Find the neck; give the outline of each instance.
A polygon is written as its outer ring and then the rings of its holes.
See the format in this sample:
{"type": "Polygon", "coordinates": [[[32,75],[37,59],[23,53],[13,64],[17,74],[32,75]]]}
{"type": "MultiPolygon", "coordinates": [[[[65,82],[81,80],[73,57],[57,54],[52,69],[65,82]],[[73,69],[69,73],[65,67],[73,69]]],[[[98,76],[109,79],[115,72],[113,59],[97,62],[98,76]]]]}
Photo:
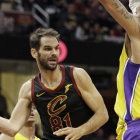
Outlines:
{"type": "Polygon", "coordinates": [[[19,132],[20,134],[30,140],[34,140],[35,136],[35,123],[33,122],[27,122],[19,132]]]}
{"type": "Polygon", "coordinates": [[[54,71],[48,70],[41,70],[40,68],[41,78],[41,82],[45,85],[49,87],[53,87],[52,88],[58,85],[58,83],[59,85],[62,79],[62,75],[61,68],[58,64],[57,67],[54,71]]]}

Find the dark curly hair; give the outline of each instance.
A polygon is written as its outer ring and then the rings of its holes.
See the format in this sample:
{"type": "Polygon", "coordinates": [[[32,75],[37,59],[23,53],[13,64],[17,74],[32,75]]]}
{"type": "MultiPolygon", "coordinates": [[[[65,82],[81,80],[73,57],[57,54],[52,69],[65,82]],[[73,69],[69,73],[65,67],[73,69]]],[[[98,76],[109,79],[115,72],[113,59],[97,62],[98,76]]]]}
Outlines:
{"type": "Polygon", "coordinates": [[[51,28],[45,29],[47,28],[39,28],[33,32],[30,36],[30,47],[36,49],[38,52],[40,45],[40,41],[41,37],[47,36],[51,37],[55,37],[59,42],[59,38],[60,34],[55,30],[51,28]]]}

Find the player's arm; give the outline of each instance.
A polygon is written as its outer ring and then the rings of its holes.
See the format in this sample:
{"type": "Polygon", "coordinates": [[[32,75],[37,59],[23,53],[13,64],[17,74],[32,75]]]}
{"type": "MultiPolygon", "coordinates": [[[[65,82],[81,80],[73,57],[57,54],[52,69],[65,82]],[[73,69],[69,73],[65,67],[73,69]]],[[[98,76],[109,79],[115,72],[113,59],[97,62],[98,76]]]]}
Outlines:
{"type": "Polygon", "coordinates": [[[74,78],[78,87],[81,93],[81,95],[83,99],[87,105],[95,114],[84,124],[76,128],[71,128],[69,127],[62,129],[59,130],[54,133],[55,134],[59,136],[63,135],[67,135],[65,139],[65,140],[69,140],[69,139],[73,140],[77,140],[78,139],[84,135],[90,134],[91,133],[95,131],[108,121],[108,113],[102,98],[101,96],[93,84],[90,77],[89,76],[83,69],[75,68],[74,67],[73,75],[74,73],[74,78]]]}
{"type": "MultiPolygon", "coordinates": [[[[4,134],[1,134],[0,136],[0,140],[16,140],[14,138],[4,134]]],[[[8,121],[8,119],[3,118],[3,120],[8,121]]]]}
{"type": "Polygon", "coordinates": [[[11,117],[8,121],[4,119],[1,116],[0,119],[0,132],[1,132],[12,137],[16,136],[15,135],[22,127],[26,122],[29,117],[31,110],[31,101],[29,96],[31,91],[31,82],[26,82],[21,88],[19,93],[19,97],[18,102],[15,107],[11,115],[11,117]]]}
{"type": "Polygon", "coordinates": [[[1,134],[0,136],[0,140],[16,140],[12,137],[8,136],[4,134],[1,134]]]}
{"type": "Polygon", "coordinates": [[[79,90],[80,90],[81,94],[81,95],[83,99],[87,105],[95,114],[91,117],[89,121],[81,126],[81,131],[83,134],[81,135],[86,135],[95,131],[108,121],[109,116],[103,100],[100,94],[97,90],[92,82],[91,78],[89,76],[86,71],[80,68],[74,68],[74,77],[79,90]]]}
{"type": "Polygon", "coordinates": [[[127,10],[119,0],[99,0],[99,1],[116,21],[126,30],[130,37],[131,36],[136,37],[138,38],[140,34],[140,22],[139,24],[140,20],[139,19],[127,11],[127,10]]]}

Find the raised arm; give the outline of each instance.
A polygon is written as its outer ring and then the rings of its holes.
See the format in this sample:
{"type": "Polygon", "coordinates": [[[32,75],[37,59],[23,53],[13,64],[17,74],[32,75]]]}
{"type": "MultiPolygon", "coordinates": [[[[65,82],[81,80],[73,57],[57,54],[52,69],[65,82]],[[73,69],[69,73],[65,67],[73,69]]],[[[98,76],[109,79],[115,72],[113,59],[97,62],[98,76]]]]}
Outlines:
{"type": "Polygon", "coordinates": [[[127,10],[119,0],[99,0],[99,1],[116,21],[126,30],[130,37],[131,36],[138,38],[140,35],[140,20],[132,14],[127,11],[127,10]]]}
{"type": "Polygon", "coordinates": [[[26,122],[29,117],[31,110],[31,101],[30,97],[31,87],[31,82],[29,81],[24,84],[23,85],[20,90],[19,95],[18,103],[16,105],[12,113],[10,120],[6,120],[1,117],[0,118],[0,132],[1,132],[12,137],[16,136],[15,135],[22,127],[26,122]]]}

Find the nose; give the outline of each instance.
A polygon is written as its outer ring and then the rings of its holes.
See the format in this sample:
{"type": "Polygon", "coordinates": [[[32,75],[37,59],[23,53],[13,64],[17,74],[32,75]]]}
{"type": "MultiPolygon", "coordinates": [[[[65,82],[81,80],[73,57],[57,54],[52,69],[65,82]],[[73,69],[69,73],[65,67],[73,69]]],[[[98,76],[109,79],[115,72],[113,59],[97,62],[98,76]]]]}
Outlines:
{"type": "Polygon", "coordinates": [[[55,55],[56,57],[57,51],[56,49],[55,49],[52,50],[52,55],[55,55]]]}
{"type": "Polygon", "coordinates": [[[31,114],[34,114],[34,108],[31,108],[31,114]]]}
{"type": "Polygon", "coordinates": [[[32,107],[31,110],[32,113],[34,111],[34,107],[32,107]]]}

